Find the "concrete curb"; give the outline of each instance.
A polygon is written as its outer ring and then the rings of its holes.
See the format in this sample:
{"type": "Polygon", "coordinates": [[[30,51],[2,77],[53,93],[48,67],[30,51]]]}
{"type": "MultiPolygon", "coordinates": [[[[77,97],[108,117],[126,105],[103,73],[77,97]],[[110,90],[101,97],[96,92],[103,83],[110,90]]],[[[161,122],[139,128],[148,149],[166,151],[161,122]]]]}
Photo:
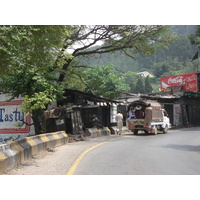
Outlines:
{"type": "Polygon", "coordinates": [[[62,145],[68,143],[68,135],[64,132],[66,131],[59,131],[61,132],[56,132],[38,135],[24,138],[18,141],[13,141],[6,144],[0,145],[0,174],[2,174],[7,171],[11,170],[15,166],[22,164],[25,160],[29,160],[30,159],[35,155],[42,151],[46,150],[47,148],[51,148],[62,145]]]}
{"type": "MultiPolygon", "coordinates": [[[[111,133],[113,135],[118,135],[117,126],[112,126],[114,127],[110,127],[111,133]]],[[[123,126],[122,129],[122,134],[129,133],[129,131],[127,127],[125,126],[123,126]]]]}
{"type": "Polygon", "coordinates": [[[111,135],[111,132],[109,128],[108,127],[104,127],[102,128],[98,128],[100,129],[94,128],[87,128],[86,131],[86,135],[92,137],[93,138],[94,137],[98,137],[111,135]]]}
{"type": "MultiPolygon", "coordinates": [[[[17,141],[7,142],[9,143],[0,145],[0,174],[2,174],[12,169],[16,166],[21,164],[25,161],[30,159],[35,155],[42,151],[44,151],[48,148],[51,148],[69,143],[69,138],[65,131],[59,131],[61,132],[56,132],[27,137],[17,141]]],[[[117,127],[111,127],[110,130],[107,126],[103,128],[90,128],[86,129],[86,135],[91,137],[91,138],[104,136],[108,136],[112,134],[117,134],[117,127]]],[[[127,132],[129,130],[125,127],[123,127],[122,132],[123,134],[127,132]]]]}

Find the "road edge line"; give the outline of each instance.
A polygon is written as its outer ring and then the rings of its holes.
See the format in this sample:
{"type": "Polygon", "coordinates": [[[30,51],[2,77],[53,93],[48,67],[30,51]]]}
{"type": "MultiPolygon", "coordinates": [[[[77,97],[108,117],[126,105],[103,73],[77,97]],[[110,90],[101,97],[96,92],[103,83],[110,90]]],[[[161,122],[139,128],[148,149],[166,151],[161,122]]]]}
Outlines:
{"type": "Polygon", "coordinates": [[[73,175],[73,174],[77,167],[80,162],[87,153],[97,147],[110,141],[112,141],[120,138],[122,137],[118,137],[118,138],[111,139],[97,144],[84,151],[83,153],[78,156],[78,158],[74,161],[72,165],[68,171],[66,175],[73,175]]]}

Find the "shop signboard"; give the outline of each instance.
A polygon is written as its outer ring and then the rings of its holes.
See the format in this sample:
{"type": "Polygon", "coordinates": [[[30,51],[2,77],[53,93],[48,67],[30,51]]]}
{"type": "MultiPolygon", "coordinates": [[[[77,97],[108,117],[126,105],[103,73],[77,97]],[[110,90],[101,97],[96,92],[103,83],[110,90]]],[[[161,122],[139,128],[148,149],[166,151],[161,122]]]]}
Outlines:
{"type": "Polygon", "coordinates": [[[197,73],[195,72],[193,73],[185,74],[170,76],[160,78],[160,87],[161,91],[166,91],[170,90],[170,88],[178,86],[181,86],[181,90],[182,89],[186,91],[189,91],[198,92],[198,82],[197,73]]]}

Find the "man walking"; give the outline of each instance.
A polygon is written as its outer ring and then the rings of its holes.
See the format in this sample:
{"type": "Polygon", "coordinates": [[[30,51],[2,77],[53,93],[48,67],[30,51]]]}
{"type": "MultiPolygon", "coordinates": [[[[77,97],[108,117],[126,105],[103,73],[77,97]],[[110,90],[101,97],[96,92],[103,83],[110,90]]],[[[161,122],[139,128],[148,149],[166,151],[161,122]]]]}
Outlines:
{"type": "Polygon", "coordinates": [[[120,136],[122,134],[123,120],[123,116],[121,112],[119,111],[115,118],[117,123],[117,131],[120,136]]]}

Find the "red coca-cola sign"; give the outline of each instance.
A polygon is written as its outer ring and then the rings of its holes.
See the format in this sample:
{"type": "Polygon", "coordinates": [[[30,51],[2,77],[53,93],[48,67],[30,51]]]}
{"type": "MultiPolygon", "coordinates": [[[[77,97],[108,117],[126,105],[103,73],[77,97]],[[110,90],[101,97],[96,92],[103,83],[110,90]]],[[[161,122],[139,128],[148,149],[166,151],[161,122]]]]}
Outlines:
{"type": "Polygon", "coordinates": [[[198,92],[197,75],[197,74],[195,71],[194,73],[184,74],[172,76],[164,77],[160,78],[160,89],[163,91],[169,90],[169,88],[177,86],[182,86],[182,89],[188,91],[198,92]]]}

